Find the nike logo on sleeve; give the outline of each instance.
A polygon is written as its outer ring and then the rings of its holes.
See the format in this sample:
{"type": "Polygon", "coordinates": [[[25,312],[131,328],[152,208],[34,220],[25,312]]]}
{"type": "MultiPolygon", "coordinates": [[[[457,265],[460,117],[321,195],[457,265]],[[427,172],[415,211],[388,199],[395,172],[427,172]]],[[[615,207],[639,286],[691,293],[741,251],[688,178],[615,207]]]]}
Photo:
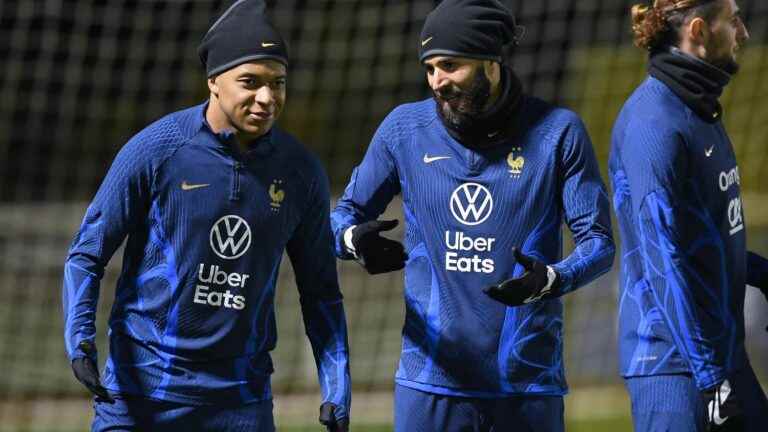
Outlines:
{"type": "Polygon", "coordinates": [[[427,164],[440,160],[445,159],[449,159],[452,157],[448,156],[438,156],[430,157],[425,153],[423,160],[424,163],[427,164]]]}

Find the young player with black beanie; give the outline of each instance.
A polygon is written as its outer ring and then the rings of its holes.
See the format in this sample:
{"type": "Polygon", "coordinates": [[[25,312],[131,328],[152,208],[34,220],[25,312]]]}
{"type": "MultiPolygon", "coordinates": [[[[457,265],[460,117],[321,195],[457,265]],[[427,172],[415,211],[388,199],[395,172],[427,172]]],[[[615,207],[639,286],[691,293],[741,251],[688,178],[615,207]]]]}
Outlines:
{"type": "Polygon", "coordinates": [[[285,250],[293,265],[306,329],[316,362],[321,391],[320,421],[330,432],[348,431],[350,392],[346,322],[333,253],[329,214],[329,184],[321,163],[294,138],[274,125],[284,106],[288,56],[285,42],[266,17],[263,0],[238,0],[227,9],[204,36],[198,52],[205,68],[210,95],[205,103],[164,116],[137,134],[120,150],[89,208],[69,251],[65,266],[63,297],[66,347],[75,377],[95,395],[93,430],[274,432],[271,380],[273,369],[270,353],[277,341],[274,310],[277,271],[285,250]],[[95,320],[100,281],[108,260],[126,238],[123,265],[109,322],[109,353],[103,377],[98,376],[95,320]]]}

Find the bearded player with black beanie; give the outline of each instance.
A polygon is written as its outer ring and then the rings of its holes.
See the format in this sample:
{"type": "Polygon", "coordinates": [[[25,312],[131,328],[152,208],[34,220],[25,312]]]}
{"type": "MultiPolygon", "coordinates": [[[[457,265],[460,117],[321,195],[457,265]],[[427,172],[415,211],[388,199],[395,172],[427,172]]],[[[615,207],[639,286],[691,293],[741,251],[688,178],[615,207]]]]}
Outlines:
{"type": "Polygon", "coordinates": [[[718,99],[738,69],[737,54],[750,37],[735,0],[657,0],[647,5],[636,5],[632,11],[636,45],[649,52],[649,75],[628,99],[614,124],[609,168],[623,247],[620,284],[619,329],[620,370],[631,399],[635,431],[764,431],[768,422],[768,401],[753,372],[745,348],[744,306],[746,283],[768,291],[767,260],[746,250],[746,226],[741,197],[739,170],[733,148],[722,121],[723,111],[718,99]]]}
{"type": "Polygon", "coordinates": [[[381,124],[332,215],[338,257],[358,261],[371,275],[405,268],[405,319],[401,357],[395,379],[395,431],[562,431],[564,427],[563,396],[567,392],[562,353],[562,296],[585,285],[610,269],[614,253],[607,196],[588,134],[576,114],[525,94],[514,70],[514,49],[522,33],[511,12],[497,0],[444,0],[427,18],[418,43],[419,54],[433,98],[396,107],[381,124]],[[398,222],[377,220],[396,194],[402,194],[406,225],[404,245],[380,234],[395,227],[398,222]],[[575,251],[562,257],[562,223],[567,224],[575,239],[575,251]]]}

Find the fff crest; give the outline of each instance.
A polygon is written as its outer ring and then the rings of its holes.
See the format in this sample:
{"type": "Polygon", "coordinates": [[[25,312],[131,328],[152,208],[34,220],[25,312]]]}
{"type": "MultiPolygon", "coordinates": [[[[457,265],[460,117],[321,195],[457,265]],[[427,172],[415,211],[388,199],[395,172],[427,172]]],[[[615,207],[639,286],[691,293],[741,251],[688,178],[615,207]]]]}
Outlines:
{"type": "Polygon", "coordinates": [[[270,186],[269,191],[269,196],[271,201],[270,205],[273,211],[278,211],[285,196],[285,191],[280,188],[283,181],[275,178],[270,186]]]}
{"type": "Polygon", "coordinates": [[[513,178],[518,178],[521,174],[525,164],[525,158],[520,154],[521,148],[517,147],[512,149],[507,158],[507,163],[510,168],[509,172],[513,178]],[[517,157],[515,154],[517,151],[517,157]]]}

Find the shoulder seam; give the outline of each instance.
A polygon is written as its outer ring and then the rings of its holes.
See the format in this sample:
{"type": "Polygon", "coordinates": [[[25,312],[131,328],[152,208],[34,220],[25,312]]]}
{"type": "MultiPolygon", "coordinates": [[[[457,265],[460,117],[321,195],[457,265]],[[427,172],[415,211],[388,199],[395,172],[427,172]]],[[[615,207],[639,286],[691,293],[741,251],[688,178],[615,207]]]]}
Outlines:
{"type": "MultiPolygon", "coordinates": [[[[423,100],[421,101],[408,103],[397,106],[390,114],[394,113],[396,111],[406,111],[403,114],[399,113],[396,119],[392,119],[398,130],[410,127],[417,129],[426,129],[434,122],[437,117],[437,113],[431,113],[426,120],[424,119],[415,119],[407,114],[414,110],[415,106],[425,102],[428,100],[423,100]],[[400,118],[405,117],[405,122],[400,118]],[[408,124],[410,119],[413,123],[408,124]]],[[[394,144],[388,139],[386,148],[392,153],[395,149],[394,144]]],[[[409,135],[412,136],[412,134],[404,134],[398,133],[396,146],[399,147],[401,145],[400,140],[401,136],[409,135]]],[[[392,155],[393,159],[394,161],[394,155],[392,155]]]]}
{"type": "Polygon", "coordinates": [[[151,191],[154,191],[155,187],[155,182],[157,178],[157,174],[166,163],[166,162],[172,158],[179,149],[190,142],[191,142],[193,135],[185,137],[177,123],[173,118],[172,123],[173,127],[177,130],[179,134],[183,139],[178,142],[173,148],[172,150],[162,157],[158,164],[156,168],[153,168],[152,174],[152,178],[151,191]]]}

